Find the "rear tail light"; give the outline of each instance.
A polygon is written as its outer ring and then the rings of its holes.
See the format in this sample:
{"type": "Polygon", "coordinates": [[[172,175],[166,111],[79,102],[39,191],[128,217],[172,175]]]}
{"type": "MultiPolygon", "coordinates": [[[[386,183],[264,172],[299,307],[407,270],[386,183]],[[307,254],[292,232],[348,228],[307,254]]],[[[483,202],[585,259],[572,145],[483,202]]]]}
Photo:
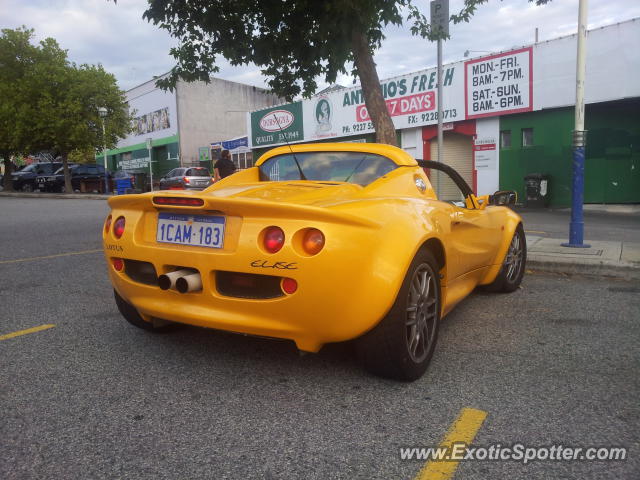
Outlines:
{"type": "Polygon", "coordinates": [[[194,206],[199,207],[204,205],[204,200],[200,198],[178,197],[154,197],[153,202],[158,205],[181,206],[194,206]]]}
{"type": "Polygon", "coordinates": [[[321,251],[324,246],[325,242],[325,238],[323,234],[320,230],[312,228],[307,231],[304,236],[302,245],[305,252],[310,255],[315,255],[321,251]]]}
{"type": "Polygon", "coordinates": [[[282,289],[286,294],[292,294],[296,292],[298,287],[297,281],[295,279],[289,278],[284,278],[281,283],[282,289]]]}
{"type": "Polygon", "coordinates": [[[183,177],[183,180],[185,184],[189,184],[190,182],[190,181],[187,177],[183,177]]]}
{"type": "Polygon", "coordinates": [[[284,243],[285,237],[284,233],[282,229],[276,226],[271,226],[266,229],[263,240],[264,244],[264,248],[270,253],[275,253],[279,251],[282,247],[284,243]]]}
{"type": "Polygon", "coordinates": [[[121,216],[114,222],[113,231],[114,236],[119,239],[123,235],[125,228],[125,218],[121,216]]]}
{"type": "Polygon", "coordinates": [[[112,220],[112,216],[110,215],[108,215],[107,219],[106,219],[104,227],[105,233],[108,233],[111,226],[112,220]]]}
{"type": "Polygon", "coordinates": [[[124,268],[124,260],[120,258],[113,258],[112,261],[113,266],[116,271],[121,272],[124,268]]]}

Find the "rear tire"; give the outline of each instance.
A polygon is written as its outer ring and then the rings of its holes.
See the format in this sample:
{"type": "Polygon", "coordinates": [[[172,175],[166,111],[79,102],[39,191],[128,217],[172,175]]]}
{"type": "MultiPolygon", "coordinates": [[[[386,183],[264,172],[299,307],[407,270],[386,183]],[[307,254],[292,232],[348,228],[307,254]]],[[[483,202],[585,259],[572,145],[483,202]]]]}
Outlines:
{"type": "Polygon", "coordinates": [[[491,292],[498,292],[509,293],[515,291],[521,284],[525,269],[527,252],[526,243],[526,238],[522,224],[519,224],[513,236],[501,268],[494,282],[484,287],[485,290],[491,292]]]}
{"type": "Polygon", "coordinates": [[[383,377],[404,381],[415,381],[423,375],[427,368],[433,355],[438,336],[441,308],[441,295],[439,269],[431,252],[423,250],[417,253],[408,270],[391,310],[375,328],[356,340],[356,350],[361,363],[370,372],[383,377]]]}
{"type": "Polygon", "coordinates": [[[158,326],[154,326],[153,323],[148,322],[143,319],[134,307],[127,302],[114,290],[114,296],[117,307],[123,317],[131,324],[139,328],[149,331],[160,333],[167,332],[175,329],[177,324],[173,324],[158,326]]]}

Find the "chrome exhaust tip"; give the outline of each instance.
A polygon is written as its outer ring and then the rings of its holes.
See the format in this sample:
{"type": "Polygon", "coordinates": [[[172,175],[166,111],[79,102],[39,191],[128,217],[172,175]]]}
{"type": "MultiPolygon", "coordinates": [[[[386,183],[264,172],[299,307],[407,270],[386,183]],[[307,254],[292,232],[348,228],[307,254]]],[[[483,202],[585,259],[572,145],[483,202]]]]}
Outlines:
{"type": "Polygon", "coordinates": [[[157,280],[158,281],[158,285],[162,290],[175,289],[176,287],[176,282],[179,278],[190,274],[194,271],[187,269],[182,269],[180,270],[160,275],[157,280]]]}
{"type": "Polygon", "coordinates": [[[177,291],[183,294],[202,290],[202,280],[200,274],[196,272],[188,275],[182,276],[175,281],[175,287],[177,291]]]}

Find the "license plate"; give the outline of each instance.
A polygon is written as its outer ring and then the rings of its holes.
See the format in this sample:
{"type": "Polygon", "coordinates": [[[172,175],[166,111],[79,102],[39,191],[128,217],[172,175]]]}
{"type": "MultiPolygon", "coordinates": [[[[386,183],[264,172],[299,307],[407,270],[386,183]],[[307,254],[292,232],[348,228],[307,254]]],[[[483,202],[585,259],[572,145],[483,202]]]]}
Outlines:
{"type": "Polygon", "coordinates": [[[159,213],[156,240],[161,243],[167,243],[214,248],[222,248],[224,239],[225,221],[225,217],[221,216],[197,215],[178,214],[163,212],[159,213]]]}

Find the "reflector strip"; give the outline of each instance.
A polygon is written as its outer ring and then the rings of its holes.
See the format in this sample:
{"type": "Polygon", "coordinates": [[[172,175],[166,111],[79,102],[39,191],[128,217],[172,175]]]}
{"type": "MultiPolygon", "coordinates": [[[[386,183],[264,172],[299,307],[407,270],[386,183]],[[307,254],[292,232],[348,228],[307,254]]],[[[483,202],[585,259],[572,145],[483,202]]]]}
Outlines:
{"type": "Polygon", "coordinates": [[[153,200],[154,203],[160,205],[186,206],[192,206],[199,207],[204,205],[204,200],[197,198],[166,197],[154,197],[153,200]]]}

